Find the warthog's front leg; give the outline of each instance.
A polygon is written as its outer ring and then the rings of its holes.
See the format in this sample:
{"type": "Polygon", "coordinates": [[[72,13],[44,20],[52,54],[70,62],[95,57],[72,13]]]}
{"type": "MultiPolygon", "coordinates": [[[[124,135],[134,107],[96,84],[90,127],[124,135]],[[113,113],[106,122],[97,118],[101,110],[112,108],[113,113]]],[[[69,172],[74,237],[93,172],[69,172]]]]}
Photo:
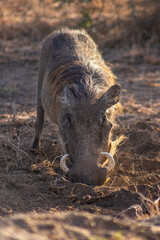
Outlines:
{"type": "Polygon", "coordinates": [[[31,146],[31,150],[40,150],[40,141],[43,129],[44,119],[44,109],[42,105],[41,96],[41,89],[38,88],[37,99],[37,114],[35,128],[35,133],[33,141],[31,146]]]}

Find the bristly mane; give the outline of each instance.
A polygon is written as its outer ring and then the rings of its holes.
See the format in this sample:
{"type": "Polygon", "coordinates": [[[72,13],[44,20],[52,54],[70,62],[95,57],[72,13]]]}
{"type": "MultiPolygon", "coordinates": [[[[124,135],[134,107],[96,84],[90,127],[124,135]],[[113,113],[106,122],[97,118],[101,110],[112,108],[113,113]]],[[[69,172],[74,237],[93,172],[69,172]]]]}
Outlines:
{"type": "Polygon", "coordinates": [[[86,64],[85,64],[81,61],[73,61],[75,62],[70,62],[60,66],[58,66],[49,74],[48,79],[48,80],[53,91],[52,90],[53,98],[52,102],[54,105],[56,98],[56,97],[60,91],[65,87],[63,86],[68,86],[72,91],[76,99],[82,102],[83,101],[84,102],[88,101],[92,103],[104,93],[109,87],[109,86],[113,85],[115,81],[115,77],[107,65],[105,69],[100,66],[99,66],[92,62],[92,61],[86,64]]]}

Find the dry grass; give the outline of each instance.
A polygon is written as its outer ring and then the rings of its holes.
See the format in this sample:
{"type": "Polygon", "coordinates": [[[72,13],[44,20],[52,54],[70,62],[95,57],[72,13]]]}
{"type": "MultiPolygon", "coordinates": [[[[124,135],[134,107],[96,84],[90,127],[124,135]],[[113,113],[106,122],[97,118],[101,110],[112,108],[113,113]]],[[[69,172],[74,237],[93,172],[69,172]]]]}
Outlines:
{"type": "MultiPolygon", "coordinates": [[[[5,160],[5,164],[4,171],[8,172],[7,173],[12,170],[19,169],[25,169],[30,166],[31,162],[33,162],[33,158],[25,151],[21,149],[21,148],[10,141],[4,140],[0,140],[0,157],[5,160]]],[[[4,162],[3,163],[4,165],[4,162]]]]}
{"type": "Polygon", "coordinates": [[[138,1],[134,0],[127,1],[107,0],[105,1],[101,0],[97,1],[93,0],[89,1],[65,1],[54,1],[48,0],[38,1],[40,0],[32,1],[20,1],[22,0],[14,1],[10,0],[6,2],[3,0],[0,4],[1,13],[0,16],[0,37],[3,39],[27,38],[28,37],[33,40],[41,39],[53,30],[63,27],[68,26],[76,28],[77,27],[83,27],[87,29],[97,42],[102,46],[106,45],[112,47],[119,45],[143,44],[147,40],[153,43],[160,41],[160,24],[159,26],[160,19],[159,10],[160,4],[158,0],[150,0],[146,1],[142,0],[138,1]]]}
{"type": "Polygon", "coordinates": [[[159,197],[154,200],[152,199],[153,197],[151,194],[149,197],[145,197],[142,193],[137,192],[141,198],[149,214],[149,217],[154,217],[152,216],[159,215],[160,213],[160,197],[159,197]]]}

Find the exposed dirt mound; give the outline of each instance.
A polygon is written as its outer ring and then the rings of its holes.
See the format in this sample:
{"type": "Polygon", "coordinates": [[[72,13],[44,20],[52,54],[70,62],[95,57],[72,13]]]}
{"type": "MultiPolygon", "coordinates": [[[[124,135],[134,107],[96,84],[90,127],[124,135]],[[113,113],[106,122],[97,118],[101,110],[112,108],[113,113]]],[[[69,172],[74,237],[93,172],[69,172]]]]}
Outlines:
{"type": "Polygon", "coordinates": [[[123,220],[121,219],[113,218],[109,216],[101,216],[93,214],[85,213],[87,214],[77,213],[66,213],[62,212],[57,214],[40,214],[20,215],[16,215],[7,220],[0,222],[0,238],[3,240],[19,240],[23,239],[28,240],[49,240],[80,239],[86,240],[89,239],[107,239],[114,240],[121,239],[125,240],[128,239],[132,240],[136,239],[141,240],[160,239],[160,216],[146,220],[142,220],[136,221],[128,219],[123,220]]]}

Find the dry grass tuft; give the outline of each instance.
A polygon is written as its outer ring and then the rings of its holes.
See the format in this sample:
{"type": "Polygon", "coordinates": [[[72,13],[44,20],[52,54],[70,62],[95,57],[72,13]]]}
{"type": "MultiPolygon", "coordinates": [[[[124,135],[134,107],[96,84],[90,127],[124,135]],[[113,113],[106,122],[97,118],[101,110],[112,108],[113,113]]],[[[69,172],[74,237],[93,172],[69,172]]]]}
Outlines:
{"type": "Polygon", "coordinates": [[[151,193],[147,196],[149,197],[145,197],[142,193],[140,193],[137,189],[136,187],[136,191],[141,198],[143,203],[147,210],[147,213],[148,211],[150,217],[160,214],[160,196],[155,199],[154,201],[153,198],[153,197],[151,193]]]}
{"type": "Polygon", "coordinates": [[[33,160],[31,156],[26,152],[20,148],[20,147],[9,141],[5,140],[1,140],[0,143],[0,154],[1,158],[5,160],[6,161],[2,161],[3,166],[2,169],[8,173],[11,170],[20,169],[24,169],[30,166],[31,162],[33,162],[33,160]]]}

